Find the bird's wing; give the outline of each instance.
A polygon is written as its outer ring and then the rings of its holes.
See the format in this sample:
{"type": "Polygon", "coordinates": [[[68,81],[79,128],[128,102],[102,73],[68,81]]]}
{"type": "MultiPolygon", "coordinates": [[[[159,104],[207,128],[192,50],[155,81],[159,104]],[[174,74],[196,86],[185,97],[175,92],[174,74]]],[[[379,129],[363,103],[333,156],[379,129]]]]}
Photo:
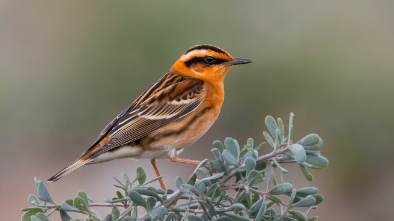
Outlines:
{"type": "Polygon", "coordinates": [[[157,82],[143,94],[131,105],[117,116],[111,123],[107,125],[100,135],[98,140],[87,150],[82,155],[88,154],[91,158],[117,147],[124,145],[142,138],[156,130],[187,115],[193,111],[202,103],[204,96],[203,81],[194,79],[187,79],[174,74],[169,73],[157,82]],[[105,140],[105,142],[100,141],[105,140]]]}

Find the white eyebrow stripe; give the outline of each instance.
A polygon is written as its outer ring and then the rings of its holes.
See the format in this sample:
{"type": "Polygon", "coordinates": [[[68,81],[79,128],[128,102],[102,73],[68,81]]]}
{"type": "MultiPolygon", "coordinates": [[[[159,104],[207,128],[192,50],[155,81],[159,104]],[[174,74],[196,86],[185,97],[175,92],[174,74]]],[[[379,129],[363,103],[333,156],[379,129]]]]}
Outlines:
{"type": "Polygon", "coordinates": [[[210,55],[207,50],[203,49],[199,49],[201,50],[195,50],[191,51],[186,54],[183,55],[179,58],[183,61],[187,61],[191,59],[190,58],[195,56],[197,54],[201,54],[210,55]]]}

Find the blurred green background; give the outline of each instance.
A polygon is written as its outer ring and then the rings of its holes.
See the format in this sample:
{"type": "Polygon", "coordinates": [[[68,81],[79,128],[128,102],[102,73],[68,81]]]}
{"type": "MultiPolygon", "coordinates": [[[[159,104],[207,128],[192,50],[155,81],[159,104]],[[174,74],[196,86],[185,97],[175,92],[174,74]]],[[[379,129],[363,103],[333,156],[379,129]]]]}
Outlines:
{"type": "MultiPolygon", "coordinates": [[[[249,136],[259,142],[263,142],[264,119],[267,114],[287,120],[290,112],[295,112],[295,138],[299,139],[312,132],[320,135],[325,142],[321,153],[331,161],[329,167],[320,171],[312,171],[315,179],[310,183],[297,177],[302,173],[295,169],[285,178],[297,187],[317,186],[326,198],[317,211],[320,220],[394,220],[394,215],[390,210],[393,205],[394,195],[393,156],[394,104],[392,95],[394,91],[394,1],[335,0],[328,1],[106,1],[0,1],[0,195],[3,199],[0,211],[3,220],[18,220],[21,214],[20,208],[29,206],[27,199],[29,193],[36,193],[33,177],[45,180],[77,158],[96,138],[102,128],[149,86],[162,76],[185,50],[198,43],[214,44],[225,49],[235,56],[253,59],[252,64],[232,68],[226,79],[226,100],[219,119],[206,135],[181,155],[195,159],[213,158],[210,151],[212,141],[230,136],[244,144],[249,136]]],[[[118,176],[123,171],[133,175],[137,166],[143,166],[151,178],[155,175],[147,160],[131,161],[126,159],[81,168],[56,183],[46,185],[57,202],[75,196],[78,190],[86,190],[98,203],[114,195],[112,175],[118,176]]],[[[179,175],[186,177],[195,167],[177,165],[163,160],[158,162],[167,185],[174,188],[174,178],[179,175]]]]}

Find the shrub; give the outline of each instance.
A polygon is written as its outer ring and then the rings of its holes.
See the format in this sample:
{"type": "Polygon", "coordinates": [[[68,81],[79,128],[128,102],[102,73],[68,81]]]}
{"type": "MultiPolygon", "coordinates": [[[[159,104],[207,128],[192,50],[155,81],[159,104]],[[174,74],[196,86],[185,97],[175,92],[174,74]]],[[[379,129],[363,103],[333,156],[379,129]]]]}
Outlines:
{"type": "Polygon", "coordinates": [[[256,145],[251,137],[241,149],[236,139],[226,138],[224,142],[214,141],[212,151],[216,159],[211,161],[203,160],[185,182],[181,177],[177,177],[175,181],[178,189],[174,191],[170,189],[166,190],[155,188],[149,185],[162,177],[157,177],[151,180],[146,180],[146,175],[143,168],[137,167],[135,179],[130,179],[127,174],[122,173],[120,178],[113,177],[116,182],[115,187],[119,188],[114,197],[104,203],[94,203],[84,191],[79,192],[75,198],[66,200],[59,204],[55,203],[42,181],[35,179],[38,196],[29,195],[28,199],[32,206],[23,210],[22,221],[48,221],[53,213],[59,212],[62,221],[93,220],[115,221],[146,220],[186,220],[193,221],[214,220],[218,221],[233,220],[270,220],[287,220],[314,221],[317,217],[308,217],[308,213],[324,200],[317,187],[307,187],[295,189],[291,183],[285,182],[282,175],[289,172],[284,165],[289,163],[298,164],[304,176],[308,181],[312,181],[312,176],[308,169],[319,169],[328,166],[328,160],[319,154],[322,140],[317,134],[309,134],[296,143],[292,143],[293,123],[293,113],[290,116],[288,133],[285,133],[283,122],[280,118],[276,121],[273,117],[267,116],[265,120],[268,131],[263,133],[271,152],[260,156],[258,151],[267,143],[256,145]],[[99,214],[92,209],[93,206],[112,206],[112,212],[101,219],[99,214]],[[84,219],[70,218],[70,213],[81,213],[86,215],[84,219]],[[279,173],[280,181],[276,178],[279,173]]]}

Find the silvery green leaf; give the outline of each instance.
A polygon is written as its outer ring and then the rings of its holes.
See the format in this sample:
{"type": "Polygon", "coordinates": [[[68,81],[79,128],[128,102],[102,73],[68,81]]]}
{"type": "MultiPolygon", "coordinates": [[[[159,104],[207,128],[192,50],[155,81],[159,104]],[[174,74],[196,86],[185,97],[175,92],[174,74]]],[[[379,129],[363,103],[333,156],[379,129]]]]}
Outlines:
{"type": "Polygon", "coordinates": [[[87,204],[89,201],[87,194],[83,191],[79,191],[77,195],[83,199],[87,204]]]}
{"type": "Polygon", "coordinates": [[[263,134],[265,138],[270,146],[275,147],[275,142],[271,136],[265,131],[264,130],[263,134]]]}
{"type": "Polygon", "coordinates": [[[213,193],[212,198],[213,199],[215,199],[221,195],[222,191],[221,192],[221,187],[217,187],[213,193]]]}
{"type": "Polygon", "coordinates": [[[311,173],[309,173],[307,169],[304,165],[300,164],[299,165],[299,166],[304,176],[308,181],[312,181],[313,177],[311,173]]]}
{"type": "Polygon", "coordinates": [[[288,204],[289,205],[291,205],[293,202],[296,196],[297,191],[295,190],[297,189],[292,189],[292,190],[288,204]]]}
{"type": "Polygon", "coordinates": [[[297,143],[301,145],[306,149],[304,150],[320,150],[320,147],[323,143],[322,139],[316,134],[310,134],[306,136],[299,141],[297,143]]]}
{"type": "Polygon", "coordinates": [[[305,197],[309,195],[313,195],[318,193],[318,188],[314,187],[305,187],[300,189],[299,188],[296,192],[296,195],[300,197],[305,197]]]}
{"type": "Polygon", "coordinates": [[[146,185],[156,181],[162,179],[162,176],[158,176],[160,177],[157,177],[149,181],[147,181],[141,186],[146,186],[146,185]]]}
{"type": "Polygon", "coordinates": [[[240,203],[235,203],[233,204],[225,210],[228,211],[236,211],[243,210],[245,211],[246,209],[244,205],[240,203]]]}
{"type": "MultiPolygon", "coordinates": [[[[142,195],[154,197],[159,201],[162,203],[164,203],[163,199],[159,196],[156,192],[149,189],[135,188],[136,189],[132,189],[136,192],[142,195]]],[[[156,191],[162,194],[164,194],[164,192],[160,190],[158,190],[156,191]]]]}
{"type": "Polygon", "coordinates": [[[47,216],[43,213],[38,213],[34,216],[37,218],[41,221],[50,221],[47,216]]]}
{"type": "Polygon", "coordinates": [[[121,175],[124,179],[130,182],[131,182],[127,174],[123,172],[122,171],[121,175]]]}
{"type": "Polygon", "coordinates": [[[63,201],[61,205],[61,207],[64,211],[71,212],[82,212],[74,206],[73,205],[73,200],[65,200],[67,201],[63,201]]]}
{"type": "Polygon", "coordinates": [[[293,154],[295,159],[297,163],[301,163],[306,161],[307,158],[305,150],[303,146],[299,144],[293,144],[293,145],[289,147],[289,148],[293,154]]]}
{"type": "Polygon", "coordinates": [[[263,142],[262,143],[255,147],[254,150],[257,151],[265,144],[267,143],[263,142]]]}
{"type": "Polygon", "coordinates": [[[128,195],[130,198],[135,204],[143,207],[146,208],[147,204],[147,203],[143,197],[137,192],[133,190],[131,190],[128,195]]]}
{"type": "Polygon", "coordinates": [[[184,191],[189,191],[189,190],[194,188],[194,186],[189,184],[182,184],[181,187],[181,189],[179,190],[184,191]]]}
{"type": "Polygon", "coordinates": [[[25,213],[23,213],[21,220],[22,221],[29,221],[31,220],[31,216],[36,215],[38,213],[42,212],[42,209],[40,208],[32,208],[28,209],[25,213]]]}
{"type": "Polygon", "coordinates": [[[310,134],[306,136],[296,143],[302,144],[300,145],[306,146],[321,145],[323,142],[321,138],[316,134],[310,134]]]}
{"type": "Polygon", "coordinates": [[[196,188],[198,193],[200,196],[204,196],[204,192],[206,187],[204,183],[205,182],[199,182],[195,185],[195,189],[196,188]]]}
{"type": "Polygon", "coordinates": [[[216,172],[226,172],[226,169],[223,163],[223,161],[219,160],[212,160],[211,162],[210,160],[210,165],[212,169],[216,172]]]}
{"type": "Polygon", "coordinates": [[[243,159],[247,157],[247,156],[251,156],[251,154],[249,150],[245,147],[242,149],[241,148],[240,154],[240,158],[243,159]]]}
{"type": "Polygon", "coordinates": [[[224,143],[225,147],[234,157],[238,162],[240,152],[240,148],[238,143],[235,139],[231,138],[229,138],[229,137],[225,139],[224,143]]]}
{"type": "Polygon", "coordinates": [[[261,171],[265,169],[267,165],[267,162],[265,161],[259,161],[261,162],[256,162],[256,167],[254,168],[258,171],[261,171]]]}
{"type": "Polygon", "coordinates": [[[149,187],[146,189],[154,192],[158,194],[165,194],[165,191],[161,189],[157,189],[153,187],[149,187]]]}
{"type": "Polygon", "coordinates": [[[46,202],[52,203],[52,204],[56,205],[52,197],[49,193],[47,189],[41,180],[36,179],[38,178],[33,178],[35,179],[36,187],[37,185],[38,198],[43,201],[46,202]]]}
{"type": "Polygon", "coordinates": [[[278,129],[279,133],[278,137],[280,138],[280,143],[283,143],[285,139],[285,135],[284,126],[283,122],[281,118],[279,118],[277,119],[278,125],[278,129]]]}
{"type": "Polygon", "coordinates": [[[274,165],[280,169],[283,173],[288,173],[288,170],[284,168],[279,164],[275,158],[273,158],[274,165]]]}
{"type": "Polygon", "coordinates": [[[226,162],[230,165],[236,166],[238,165],[238,161],[231,152],[227,149],[225,149],[222,154],[222,156],[225,162],[226,162]]]}
{"type": "Polygon", "coordinates": [[[263,217],[265,213],[266,209],[266,205],[264,201],[262,201],[261,205],[258,209],[258,212],[254,220],[254,221],[258,221],[263,220],[263,217]]]}
{"type": "Polygon", "coordinates": [[[165,220],[163,221],[172,221],[175,215],[175,213],[171,212],[169,213],[168,214],[165,220]]]}
{"type": "Polygon", "coordinates": [[[121,185],[117,185],[118,187],[122,189],[126,189],[126,186],[117,178],[113,176],[112,176],[115,181],[121,185]]]}
{"type": "Polygon", "coordinates": [[[107,214],[107,215],[104,219],[103,221],[112,221],[113,219],[112,220],[112,215],[111,214],[107,214]]]}
{"type": "Polygon", "coordinates": [[[151,220],[154,221],[161,219],[163,217],[168,214],[168,212],[166,208],[162,206],[160,207],[159,207],[153,210],[150,215],[151,215],[151,220]]]}
{"type": "Polygon", "coordinates": [[[40,203],[39,199],[35,196],[31,194],[30,194],[28,198],[28,200],[31,204],[36,206],[39,205],[40,205],[40,203]]]}
{"type": "Polygon", "coordinates": [[[273,138],[275,138],[277,136],[277,132],[278,126],[275,120],[272,116],[267,116],[265,119],[265,123],[269,131],[273,138]]]}
{"type": "Polygon", "coordinates": [[[59,212],[60,214],[61,220],[64,221],[70,221],[72,218],[62,209],[61,208],[59,212]]]}
{"type": "Polygon", "coordinates": [[[293,186],[292,184],[288,183],[283,183],[279,184],[270,190],[269,193],[272,195],[278,195],[283,194],[288,195],[292,192],[293,186]]]}
{"type": "Polygon", "coordinates": [[[308,196],[304,198],[297,202],[291,205],[294,207],[309,207],[315,205],[316,201],[316,199],[312,196],[308,196]]]}
{"type": "Polygon", "coordinates": [[[247,152],[244,156],[244,158],[248,157],[249,156],[255,159],[256,158],[258,157],[258,151],[254,150],[251,150],[247,152]]]}
{"type": "Polygon", "coordinates": [[[197,172],[199,169],[200,168],[204,167],[208,161],[208,159],[204,159],[204,160],[199,163],[199,164],[195,169],[193,173],[197,173],[197,172]]]}
{"type": "MultiPolygon", "coordinates": [[[[263,205],[264,199],[262,198],[260,199],[252,205],[249,212],[250,216],[255,217],[259,211],[261,206],[263,205]]],[[[260,218],[259,220],[261,220],[260,218]]]]}
{"type": "Polygon", "coordinates": [[[148,197],[147,200],[147,211],[150,211],[148,212],[152,211],[157,202],[156,198],[152,197],[148,197]]]}
{"type": "Polygon", "coordinates": [[[196,173],[193,173],[187,182],[187,184],[194,185],[197,179],[197,177],[196,173]]]}
{"type": "Polygon", "coordinates": [[[139,184],[140,185],[144,184],[146,180],[146,174],[143,168],[141,167],[137,167],[136,171],[137,175],[137,179],[139,184]]]}
{"type": "Polygon", "coordinates": [[[294,210],[289,210],[288,212],[298,221],[307,221],[307,218],[304,213],[294,210]]]}
{"type": "Polygon", "coordinates": [[[286,152],[283,154],[286,159],[286,160],[291,161],[295,160],[294,156],[288,152],[286,152]]]}
{"type": "Polygon", "coordinates": [[[254,140],[252,138],[248,138],[246,146],[249,150],[253,150],[254,146],[254,140]]]}
{"type": "Polygon", "coordinates": [[[177,177],[176,178],[176,185],[178,188],[179,189],[180,189],[182,184],[183,184],[183,179],[179,176],[177,177]]]}
{"type": "Polygon", "coordinates": [[[214,141],[212,145],[216,148],[221,152],[225,149],[223,143],[221,141],[215,140],[217,141],[214,141]]]}
{"type": "Polygon", "coordinates": [[[245,166],[246,170],[246,174],[249,174],[250,171],[255,169],[256,165],[256,163],[255,159],[254,159],[251,157],[246,157],[246,159],[244,161],[245,166]]]}
{"type": "Polygon", "coordinates": [[[207,194],[206,195],[211,197],[214,192],[215,191],[217,187],[219,187],[217,183],[213,183],[215,184],[210,185],[207,190],[207,194]]]}
{"type": "Polygon", "coordinates": [[[201,180],[207,180],[212,181],[210,180],[215,180],[219,179],[224,176],[224,175],[223,171],[222,173],[217,173],[209,177],[204,178],[201,180]]]}
{"type": "Polygon", "coordinates": [[[205,177],[209,177],[210,176],[210,172],[204,167],[200,167],[202,168],[199,168],[199,171],[201,171],[205,177]]]}
{"type": "Polygon", "coordinates": [[[217,148],[213,148],[211,151],[214,153],[216,160],[222,160],[221,151],[217,148]]]}
{"type": "Polygon", "coordinates": [[[308,155],[306,160],[307,162],[315,165],[321,168],[327,167],[329,163],[328,159],[322,156],[321,155],[317,156],[308,155]]]}
{"type": "Polygon", "coordinates": [[[263,180],[263,175],[259,172],[253,169],[253,170],[250,171],[247,176],[247,180],[246,184],[249,186],[252,186],[259,183],[263,180]]]}
{"type": "Polygon", "coordinates": [[[86,201],[82,198],[78,196],[73,199],[73,206],[79,210],[81,211],[88,212],[89,212],[89,207],[86,201]]]}
{"type": "Polygon", "coordinates": [[[324,196],[320,194],[314,194],[313,196],[316,200],[316,201],[315,205],[319,204],[324,200],[324,196]]]}
{"type": "Polygon", "coordinates": [[[112,220],[117,220],[119,218],[120,214],[120,213],[119,209],[115,206],[114,205],[111,211],[111,214],[112,220]]]}

